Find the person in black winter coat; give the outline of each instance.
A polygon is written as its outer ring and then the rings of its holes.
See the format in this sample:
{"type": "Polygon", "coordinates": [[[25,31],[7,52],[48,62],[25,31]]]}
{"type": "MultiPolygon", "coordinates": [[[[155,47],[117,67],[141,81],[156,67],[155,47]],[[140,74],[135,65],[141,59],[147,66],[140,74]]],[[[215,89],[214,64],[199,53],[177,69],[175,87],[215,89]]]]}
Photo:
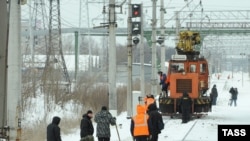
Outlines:
{"type": "Polygon", "coordinates": [[[83,138],[89,136],[93,136],[94,130],[93,125],[91,120],[93,117],[93,112],[90,110],[88,110],[87,113],[83,114],[82,119],[80,125],[80,137],[83,138]]]}
{"type": "Polygon", "coordinates": [[[151,103],[148,107],[148,111],[149,117],[148,125],[150,137],[150,140],[148,141],[158,141],[158,134],[162,133],[161,132],[161,129],[159,129],[158,122],[162,122],[163,123],[162,115],[159,113],[157,107],[155,103],[152,104],[151,103]]]}
{"type": "Polygon", "coordinates": [[[62,141],[61,138],[60,131],[60,127],[58,126],[60,122],[61,118],[60,120],[60,117],[55,116],[54,118],[53,116],[52,123],[50,123],[47,127],[47,141],[62,141]]]}
{"type": "Polygon", "coordinates": [[[182,123],[187,123],[190,119],[190,113],[192,102],[192,101],[187,92],[184,92],[182,98],[181,97],[180,102],[179,104],[181,108],[182,116],[182,123]]]}
{"type": "Polygon", "coordinates": [[[98,139],[98,141],[110,141],[111,134],[110,131],[110,125],[116,125],[116,118],[114,117],[112,117],[111,113],[108,111],[106,106],[103,106],[100,112],[98,112],[95,116],[94,120],[97,124],[97,133],[96,135],[98,139]]]}
{"type": "Polygon", "coordinates": [[[236,103],[237,99],[238,92],[237,88],[234,88],[232,86],[229,92],[231,93],[231,98],[230,105],[231,107],[234,102],[234,106],[237,106],[237,101],[236,103]]]}
{"type": "Polygon", "coordinates": [[[218,94],[218,92],[215,84],[214,83],[212,90],[211,89],[212,101],[212,105],[216,105],[218,94]]]}

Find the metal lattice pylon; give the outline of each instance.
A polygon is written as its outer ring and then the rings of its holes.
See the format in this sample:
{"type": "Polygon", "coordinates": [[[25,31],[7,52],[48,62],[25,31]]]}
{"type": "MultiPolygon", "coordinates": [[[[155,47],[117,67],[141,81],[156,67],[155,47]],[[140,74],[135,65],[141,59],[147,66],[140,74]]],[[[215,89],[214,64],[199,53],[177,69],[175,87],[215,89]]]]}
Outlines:
{"type": "MultiPolygon", "coordinates": [[[[90,40],[89,30],[90,26],[89,19],[89,10],[88,3],[89,5],[89,0],[82,0],[80,1],[80,5],[79,22],[79,29],[84,27],[88,27],[88,30],[86,31],[88,35],[88,36],[84,37],[88,40],[90,40]]],[[[92,50],[90,46],[90,42],[88,41],[86,48],[87,46],[89,53],[89,58],[86,63],[87,64],[88,64],[87,68],[91,73],[92,71],[92,64],[93,66],[92,57],[92,50]]],[[[82,41],[82,39],[85,39],[80,35],[83,34],[79,31],[80,38],[79,39],[80,43],[79,45],[79,49],[80,49],[82,41]]],[[[94,2],[93,0],[92,2],[94,2]]]]}
{"type": "Polygon", "coordinates": [[[44,0],[33,0],[35,1],[30,1],[29,12],[29,27],[28,25],[29,31],[29,35],[27,43],[27,49],[25,49],[25,53],[23,67],[28,68],[32,71],[24,77],[28,81],[32,80],[32,92],[35,98],[36,94],[36,90],[38,85],[37,81],[39,81],[42,73],[40,73],[41,63],[45,61],[44,58],[39,57],[39,55],[45,55],[46,53],[46,49],[48,46],[48,36],[44,35],[40,36],[33,34],[36,32],[42,31],[48,29],[48,25],[46,13],[45,4],[44,0]]]}
{"type": "MultiPolygon", "coordinates": [[[[71,83],[70,79],[65,62],[65,61],[62,49],[61,30],[60,6],[60,0],[50,0],[49,11],[49,45],[46,52],[47,56],[46,60],[45,69],[43,75],[44,89],[46,93],[55,95],[56,97],[61,94],[66,92],[67,93],[71,92],[70,91],[71,83]]],[[[56,100],[58,100],[57,97],[56,100]]]]}

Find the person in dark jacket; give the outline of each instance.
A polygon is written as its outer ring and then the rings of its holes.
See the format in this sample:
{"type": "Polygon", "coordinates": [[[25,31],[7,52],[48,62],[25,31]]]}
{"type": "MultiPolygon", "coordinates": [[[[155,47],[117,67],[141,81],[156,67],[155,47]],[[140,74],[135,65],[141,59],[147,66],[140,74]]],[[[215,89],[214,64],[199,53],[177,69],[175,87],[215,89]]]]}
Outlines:
{"type": "Polygon", "coordinates": [[[93,117],[93,112],[90,110],[88,110],[87,113],[83,114],[82,119],[80,125],[80,133],[81,141],[92,141],[94,140],[93,136],[94,130],[93,125],[91,120],[93,117]]]}
{"type": "Polygon", "coordinates": [[[192,101],[187,92],[183,92],[183,95],[181,99],[180,98],[180,102],[179,104],[181,108],[182,116],[182,123],[187,123],[190,119],[190,113],[192,102],[192,101]]]}
{"type": "Polygon", "coordinates": [[[106,106],[103,106],[100,112],[98,112],[95,116],[94,120],[97,124],[97,133],[96,135],[98,139],[98,141],[110,141],[111,134],[110,131],[110,125],[116,125],[116,118],[114,117],[112,117],[111,113],[108,111],[106,106]]]}
{"type": "Polygon", "coordinates": [[[162,92],[164,92],[163,95],[163,97],[168,96],[168,87],[169,83],[167,77],[167,75],[161,71],[158,71],[158,74],[160,78],[160,83],[159,83],[162,87],[162,92]]]}
{"type": "Polygon", "coordinates": [[[162,115],[158,112],[157,105],[154,103],[153,103],[149,105],[148,108],[149,119],[148,124],[149,131],[150,137],[149,141],[158,141],[158,134],[162,133],[161,132],[161,129],[159,129],[159,125],[158,121],[159,122],[163,123],[162,115]]]}
{"type": "Polygon", "coordinates": [[[218,94],[218,92],[215,84],[214,83],[212,90],[211,89],[212,101],[212,105],[216,105],[218,94]]]}
{"type": "Polygon", "coordinates": [[[63,141],[61,140],[60,127],[58,126],[59,124],[61,119],[59,118],[61,117],[55,116],[54,118],[53,116],[52,123],[50,123],[47,127],[47,141],[63,141]]]}
{"type": "Polygon", "coordinates": [[[230,105],[231,107],[234,102],[234,106],[237,106],[237,101],[236,103],[237,99],[238,92],[237,88],[234,88],[232,86],[229,92],[231,93],[231,98],[230,105]]]}

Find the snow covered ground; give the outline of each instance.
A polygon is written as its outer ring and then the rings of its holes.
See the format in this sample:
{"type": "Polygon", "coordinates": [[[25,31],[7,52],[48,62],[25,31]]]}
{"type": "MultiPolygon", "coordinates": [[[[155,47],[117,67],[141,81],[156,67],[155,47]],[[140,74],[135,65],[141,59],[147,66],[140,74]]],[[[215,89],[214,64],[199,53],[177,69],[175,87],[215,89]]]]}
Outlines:
{"type": "MultiPolygon", "coordinates": [[[[218,125],[225,124],[233,125],[235,124],[250,125],[250,94],[248,89],[250,85],[249,77],[247,73],[243,74],[243,84],[242,81],[242,73],[240,72],[234,73],[232,78],[228,79],[227,77],[232,74],[231,72],[224,72],[220,75],[220,79],[218,79],[216,74],[213,74],[211,78],[211,86],[216,83],[219,95],[218,98],[217,105],[212,107],[212,111],[205,116],[199,119],[192,120],[186,124],[181,124],[181,119],[171,119],[168,117],[164,117],[165,128],[159,136],[159,141],[195,141],[216,141],[218,132],[218,125]],[[236,107],[232,106],[231,108],[228,104],[230,96],[229,90],[232,86],[237,87],[239,92],[238,96],[237,105],[236,107]],[[188,135],[186,135],[189,130],[193,126],[194,126],[188,135]]],[[[132,141],[130,133],[130,120],[126,119],[127,113],[125,112],[117,117],[118,130],[121,141],[132,141]]],[[[62,134],[62,140],[67,141],[80,140],[80,131],[78,126],[73,133],[66,135],[62,134]]],[[[117,131],[115,126],[111,126],[111,141],[119,141],[117,131]]],[[[94,122],[94,127],[96,131],[96,125],[94,122]]]]}

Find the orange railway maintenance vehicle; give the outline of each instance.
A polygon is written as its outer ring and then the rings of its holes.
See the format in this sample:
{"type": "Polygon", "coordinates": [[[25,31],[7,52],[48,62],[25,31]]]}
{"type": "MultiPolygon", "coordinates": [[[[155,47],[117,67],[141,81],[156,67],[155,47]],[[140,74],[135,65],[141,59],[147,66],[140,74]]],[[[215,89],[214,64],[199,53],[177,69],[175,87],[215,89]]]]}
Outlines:
{"type": "Polygon", "coordinates": [[[170,83],[168,87],[168,95],[163,95],[159,97],[159,106],[160,112],[164,115],[168,115],[172,118],[181,114],[180,105],[178,104],[180,99],[182,96],[183,92],[187,92],[192,99],[192,105],[191,114],[199,119],[203,115],[207,114],[207,112],[211,111],[211,104],[210,97],[207,93],[209,86],[209,79],[208,62],[204,57],[200,57],[200,52],[195,50],[201,41],[199,32],[187,31],[181,31],[179,34],[179,41],[176,48],[177,54],[172,56],[169,61],[169,65],[167,75],[170,83]]]}

